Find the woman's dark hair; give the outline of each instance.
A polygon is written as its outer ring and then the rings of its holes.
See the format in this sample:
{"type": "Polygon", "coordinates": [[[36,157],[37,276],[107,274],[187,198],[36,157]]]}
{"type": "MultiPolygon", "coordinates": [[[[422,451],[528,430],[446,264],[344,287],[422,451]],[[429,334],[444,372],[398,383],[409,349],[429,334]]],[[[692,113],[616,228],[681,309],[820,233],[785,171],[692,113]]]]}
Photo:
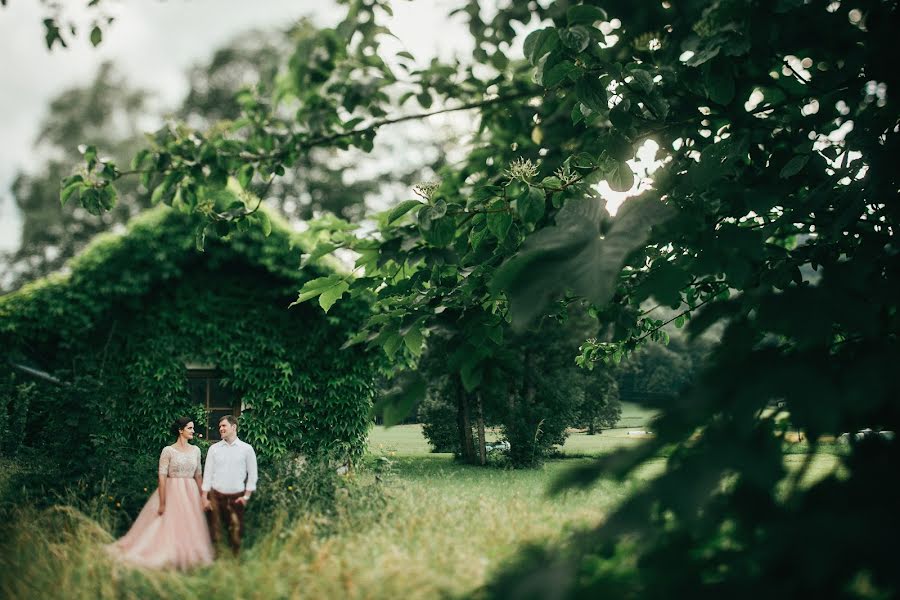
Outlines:
{"type": "Polygon", "coordinates": [[[190,417],[180,417],[173,422],[170,428],[171,435],[178,437],[180,431],[184,429],[189,423],[193,422],[194,419],[190,417]]]}

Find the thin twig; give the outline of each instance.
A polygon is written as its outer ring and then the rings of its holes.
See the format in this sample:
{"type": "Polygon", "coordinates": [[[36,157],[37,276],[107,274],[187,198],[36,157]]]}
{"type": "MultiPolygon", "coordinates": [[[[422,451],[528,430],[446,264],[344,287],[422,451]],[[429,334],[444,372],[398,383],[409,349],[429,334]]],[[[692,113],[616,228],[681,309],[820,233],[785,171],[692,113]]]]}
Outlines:
{"type": "Polygon", "coordinates": [[[681,317],[691,313],[716,298],[719,294],[711,295],[711,296],[702,302],[684,311],[672,318],[647,332],[635,341],[635,343],[639,343],[647,337],[681,317]]]}
{"type": "Polygon", "coordinates": [[[797,71],[794,68],[786,58],[783,63],[787,66],[797,79],[805,85],[809,85],[810,81],[806,79],[797,71]]]}
{"type": "Polygon", "coordinates": [[[264,198],[268,192],[275,178],[274,172],[270,177],[265,187],[259,195],[258,198],[258,202],[255,208],[244,215],[245,216],[251,215],[258,211],[264,198]]]}
{"type": "MultiPolygon", "coordinates": [[[[325,144],[346,137],[354,136],[374,131],[383,126],[413,120],[418,120],[441,114],[479,108],[537,95],[534,91],[528,91],[494,98],[465,104],[457,107],[440,109],[433,111],[380,120],[361,128],[311,139],[302,144],[307,148],[325,144]]],[[[275,157],[280,156],[279,152],[275,157]]]]}

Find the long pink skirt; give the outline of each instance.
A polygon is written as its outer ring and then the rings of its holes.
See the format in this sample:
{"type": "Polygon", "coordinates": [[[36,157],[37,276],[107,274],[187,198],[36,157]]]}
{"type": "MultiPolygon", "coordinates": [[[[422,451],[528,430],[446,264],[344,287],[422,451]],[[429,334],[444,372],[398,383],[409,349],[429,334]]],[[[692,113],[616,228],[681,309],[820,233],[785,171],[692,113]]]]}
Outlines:
{"type": "Polygon", "coordinates": [[[166,485],[166,508],[162,516],[158,514],[159,494],[158,489],[152,494],[128,532],[120,539],[106,547],[113,556],[132,565],[149,568],[163,568],[172,567],[183,570],[191,567],[210,564],[215,556],[197,484],[193,478],[168,478],[166,485]]]}

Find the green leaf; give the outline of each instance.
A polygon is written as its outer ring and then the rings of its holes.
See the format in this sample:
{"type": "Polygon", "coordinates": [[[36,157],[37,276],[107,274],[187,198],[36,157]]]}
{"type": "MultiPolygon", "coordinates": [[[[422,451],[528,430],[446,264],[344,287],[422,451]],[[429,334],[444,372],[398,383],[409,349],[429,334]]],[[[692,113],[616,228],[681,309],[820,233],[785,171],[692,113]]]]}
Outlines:
{"type": "Polygon", "coordinates": [[[559,43],[559,37],[556,28],[549,27],[543,29],[537,30],[528,35],[524,42],[524,56],[528,59],[531,64],[536,66],[541,58],[558,47],[559,43]]]}
{"type": "Polygon", "coordinates": [[[223,221],[215,221],[214,226],[216,233],[219,237],[223,238],[229,235],[231,231],[231,226],[229,222],[223,221]]]}
{"type": "Polygon", "coordinates": [[[608,108],[606,89],[597,77],[587,76],[578,80],[576,84],[575,90],[577,98],[586,106],[595,112],[605,112],[608,108]]]}
{"type": "Polygon", "coordinates": [[[204,250],[207,232],[208,231],[209,223],[207,223],[197,227],[195,231],[195,247],[199,252],[203,252],[204,250]]]}
{"type": "Polygon", "coordinates": [[[806,165],[810,157],[809,153],[804,155],[796,155],[780,170],[780,178],[789,178],[799,173],[806,165]]]}
{"type": "Polygon", "coordinates": [[[327,313],[334,304],[349,288],[349,284],[345,279],[323,291],[319,297],[319,303],[323,310],[327,313]]]}
{"type": "Polygon", "coordinates": [[[665,261],[656,261],[647,276],[639,285],[636,291],[636,297],[641,298],[653,297],[661,303],[676,309],[681,303],[681,290],[691,282],[691,276],[683,269],[665,261]]]}
{"type": "Polygon", "coordinates": [[[541,185],[544,186],[545,190],[558,190],[562,188],[562,181],[558,177],[554,176],[548,176],[541,181],[541,185]]]}
{"type": "Polygon", "coordinates": [[[430,221],[430,227],[424,228],[420,226],[423,236],[428,243],[437,247],[445,247],[452,241],[456,233],[456,226],[452,218],[446,217],[430,221]]]}
{"type": "Polygon", "coordinates": [[[489,209],[495,211],[488,214],[486,219],[488,230],[492,233],[499,239],[505,239],[512,223],[512,218],[508,211],[501,210],[507,206],[503,201],[498,201],[489,204],[489,209]]]}
{"type": "Polygon", "coordinates": [[[430,220],[436,220],[441,218],[446,215],[448,206],[444,199],[439,199],[431,208],[429,216],[430,220]]]}
{"type": "Polygon", "coordinates": [[[524,241],[519,251],[499,267],[491,283],[492,289],[505,291],[510,304],[510,313],[514,329],[521,331],[545,310],[550,301],[570,289],[599,307],[605,305],[615,291],[622,266],[630,254],[642,246],[649,237],[651,227],[669,218],[673,210],[655,198],[645,196],[625,201],[604,236],[600,230],[609,218],[598,197],[589,197],[569,200],[557,214],[555,226],[538,230],[524,241]]]}
{"type": "Polygon", "coordinates": [[[625,161],[616,161],[614,168],[606,174],[606,180],[612,190],[618,192],[627,192],[634,186],[634,174],[630,166],[625,161]]]}
{"type": "MultiPolygon", "coordinates": [[[[309,264],[330,253],[337,249],[339,246],[328,240],[319,240],[311,253],[302,255],[300,267],[304,268],[309,264]]],[[[375,250],[375,255],[377,259],[377,250],[375,250]]],[[[361,254],[360,261],[364,255],[365,254],[361,254]]],[[[357,262],[359,267],[359,259],[357,262]]]]}
{"type": "Polygon", "coordinates": [[[79,181],[73,181],[61,189],[60,196],[61,205],[64,206],[72,196],[84,186],[83,182],[79,176],[79,181]]]}
{"type": "Polygon", "coordinates": [[[140,169],[144,161],[150,154],[149,150],[143,149],[138,152],[133,158],[131,162],[131,169],[140,169]]]}
{"type": "Polygon", "coordinates": [[[416,220],[422,233],[429,231],[433,223],[433,219],[431,217],[431,207],[423,204],[416,214],[416,220]]]}
{"type": "MultiPolygon", "coordinates": [[[[289,306],[293,306],[319,296],[333,288],[340,289],[342,284],[346,285],[336,297],[332,292],[335,300],[349,287],[343,276],[337,274],[333,274],[325,277],[320,277],[306,282],[300,290],[297,300],[289,306]]],[[[333,301],[327,304],[330,307],[333,301]]]]}
{"type": "Polygon", "coordinates": [[[597,161],[596,161],[594,156],[586,152],[580,152],[572,157],[572,161],[571,159],[572,166],[579,168],[592,168],[597,165],[597,161]]]}
{"type": "Polygon", "coordinates": [[[631,127],[633,119],[628,110],[629,103],[623,101],[619,103],[609,111],[609,118],[614,127],[618,129],[626,130],[631,127]]]}
{"type": "Polygon", "coordinates": [[[670,107],[668,101],[660,94],[658,90],[655,90],[645,98],[647,108],[658,118],[662,120],[667,117],[670,107]]]}
{"type": "Polygon", "coordinates": [[[94,26],[90,33],[90,40],[91,44],[95,47],[101,43],[102,39],[102,31],[99,26],[94,26]]]}
{"type": "Polygon", "coordinates": [[[574,103],[571,113],[572,124],[576,125],[584,120],[585,116],[580,109],[581,105],[580,103],[574,103]]]}
{"type": "Polygon", "coordinates": [[[254,174],[254,168],[252,164],[246,164],[240,168],[237,175],[237,179],[240,185],[243,189],[247,189],[251,182],[254,174]]]}
{"type": "Polygon", "coordinates": [[[636,69],[631,72],[635,84],[639,90],[648,95],[652,89],[654,84],[652,76],[647,71],[640,69],[636,69]]]}
{"type": "Polygon", "coordinates": [[[114,185],[108,185],[101,189],[100,201],[102,208],[107,211],[111,210],[116,206],[118,199],[118,192],[114,185]]]}
{"type": "Polygon", "coordinates": [[[520,195],[516,200],[516,210],[523,222],[528,223],[535,223],[541,219],[545,212],[545,194],[540,188],[530,187],[525,194],[520,195]]]}
{"type": "Polygon", "coordinates": [[[151,195],[151,204],[155,205],[159,203],[164,197],[168,193],[170,184],[167,178],[157,186],[154,190],[151,195]]]}
{"type": "MultiPolygon", "coordinates": [[[[606,152],[609,158],[613,159],[613,161],[618,161],[623,162],[634,157],[634,148],[631,140],[617,131],[611,131],[604,139],[606,152]]],[[[612,161],[606,167],[606,172],[612,171],[613,166],[612,161]]]]}
{"type": "Polygon", "coordinates": [[[60,31],[55,19],[48,18],[43,20],[43,23],[45,27],[45,42],[48,49],[52,51],[54,43],[58,42],[63,48],[68,47],[64,40],[60,35],[60,31]]]}
{"type": "Polygon", "coordinates": [[[747,136],[737,134],[712,144],[707,145],[701,152],[700,163],[692,167],[689,172],[694,184],[701,187],[708,185],[733,172],[736,164],[746,156],[749,149],[749,141],[747,136]]]}
{"type": "Polygon", "coordinates": [[[421,106],[426,109],[430,108],[432,106],[433,100],[432,96],[428,90],[424,90],[416,95],[416,98],[420,105],[421,106]]]}
{"type": "Polygon", "coordinates": [[[272,230],[272,226],[270,218],[268,214],[264,210],[260,210],[255,213],[260,222],[264,236],[267,237],[271,234],[272,230]]]}
{"type": "Polygon", "coordinates": [[[577,52],[583,52],[588,46],[591,40],[590,32],[582,25],[575,25],[559,31],[559,35],[560,39],[565,46],[577,52]]]}
{"type": "Polygon", "coordinates": [[[422,331],[419,327],[413,326],[403,337],[403,341],[406,346],[413,355],[418,357],[421,353],[424,339],[422,331]]]}
{"type": "Polygon", "coordinates": [[[385,352],[389,357],[393,357],[403,342],[403,338],[396,332],[389,332],[383,338],[381,344],[385,352]]]}
{"type": "Polygon", "coordinates": [[[606,21],[608,17],[606,12],[602,9],[594,6],[586,5],[577,5],[569,8],[567,12],[567,18],[569,25],[583,24],[590,25],[598,21],[606,21]]]}
{"type": "Polygon", "coordinates": [[[86,163],[89,169],[93,168],[96,163],[96,159],[98,151],[96,147],[92,145],[81,145],[77,148],[83,156],[86,163]]]}
{"type": "Polygon", "coordinates": [[[423,206],[423,203],[417,200],[407,200],[402,202],[390,210],[387,217],[387,224],[389,225],[415,208],[423,206]]]}
{"type": "Polygon", "coordinates": [[[477,250],[486,237],[489,231],[485,225],[481,224],[472,227],[469,232],[469,241],[471,248],[477,250]]]}
{"type": "Polygon", "coordinates": [[[546,88],[554,87],[566,79],[571,74],[580,70],[571,62],[569,61],[561,61],[555,65],[548,71],[543,74],[542,81],[542,85],[546,88]]]}

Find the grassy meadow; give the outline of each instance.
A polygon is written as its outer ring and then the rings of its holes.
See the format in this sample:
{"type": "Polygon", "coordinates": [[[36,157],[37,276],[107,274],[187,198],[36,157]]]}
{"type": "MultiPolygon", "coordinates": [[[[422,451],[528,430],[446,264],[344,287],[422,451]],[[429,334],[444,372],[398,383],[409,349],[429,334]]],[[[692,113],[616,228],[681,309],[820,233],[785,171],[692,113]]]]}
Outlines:
{"type": "MultiPolygon", "coordinates": [[[[103,502],[62,504],[46,510],[23,509],[12,512],[17,521],[8,525],[0,542],[0,598],[136,599],[202,597],[243,598],[451,598],[469,595],[480,587],[527,542],[563,539],[571,530],[600,523],[609,510],[664,466],[664,458],[651,461],[628,482],[603,481],[588,491],[547,497],[546,486],[560,472],[597,454],[641,440],[627,432],[644,426],[638,415],[626,427],[591,436],[574,432],[561,452],[574,457],[551,460],[542,469],[517,471],[456,465],[450,455],[429,453],[419,426],[377,427],[371,432],[369,464],[390,465],[380,477],[385,500],[382,509],[356,514],[340,511],[329,517],[307,515],[286,526],[275,525],[259,534],[238,560],[223,557],[210,567],[187,573],[145,571],[126,568],[109,559],[101,546],[114,540],[110,532],[114,514],[103,502]]],[[[810,476],[816,478],[835,468],[837,457],[817,454],[810,476]]],[[[374,470],[363,469],[353,477],[374,479],[374,470]]],[[[805,455],[785,455],[789,464],[800,464],[805,455]]],[[[8,473],[15,465],[3,463],[1,473],[8,473]]],[[[0,487],[8,478],[0,473],[0,487]]]]}

